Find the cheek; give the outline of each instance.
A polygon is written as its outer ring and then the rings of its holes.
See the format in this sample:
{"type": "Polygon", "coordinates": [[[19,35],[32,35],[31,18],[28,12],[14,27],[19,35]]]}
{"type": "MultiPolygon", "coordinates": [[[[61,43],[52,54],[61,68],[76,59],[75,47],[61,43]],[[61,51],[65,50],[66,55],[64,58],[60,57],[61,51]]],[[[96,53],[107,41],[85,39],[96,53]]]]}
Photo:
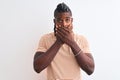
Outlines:
{"type": "Polygon", "coordinates": [[[69,26],[69,30],[70,28],[72,31],[73,27],[73,25],[72,22],[69,26]]]}

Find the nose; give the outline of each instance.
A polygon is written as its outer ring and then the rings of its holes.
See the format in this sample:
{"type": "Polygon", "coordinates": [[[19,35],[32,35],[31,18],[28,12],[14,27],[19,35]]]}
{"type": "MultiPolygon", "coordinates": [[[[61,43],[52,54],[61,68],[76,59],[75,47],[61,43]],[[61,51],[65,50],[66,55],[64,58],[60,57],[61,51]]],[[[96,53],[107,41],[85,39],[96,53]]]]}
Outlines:
{"type": "Polygon", "coordinates": [[[65,20],[63,20],[61,25],[65,27],[66,27],[67,23],[66,24],[65,20]]]}

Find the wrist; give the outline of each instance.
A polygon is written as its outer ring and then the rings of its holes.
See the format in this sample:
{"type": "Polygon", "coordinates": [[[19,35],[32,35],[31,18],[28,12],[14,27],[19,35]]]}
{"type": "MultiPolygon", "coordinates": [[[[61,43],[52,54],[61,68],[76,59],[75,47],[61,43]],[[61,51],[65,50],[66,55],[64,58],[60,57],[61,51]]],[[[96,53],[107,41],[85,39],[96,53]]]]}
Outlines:
{"type": "Polygon", "coordinates": [[[81,48],[77,54],[74,54],[75,57],[81,54],[82,52],[81,48]]]}
{"type": "Polygon", "coordinates": [[[71,48],[74,48],[76,44],[76,42],[75,41],[71,41],[69,45],[71,48]]]}
{"type": "Polygon", "coordinates": [[[59,39],[57,39],[56,42],[58,45],[63,45],[64,43],[59,39]]]}
{"type": "Polygon", "coordinates": [[[80,48],[76,42],[72,42],[72,45],[70,46],[74,53],[74,55],[78,55],[77,54],[81,53],[81,49],[80,48]]]}

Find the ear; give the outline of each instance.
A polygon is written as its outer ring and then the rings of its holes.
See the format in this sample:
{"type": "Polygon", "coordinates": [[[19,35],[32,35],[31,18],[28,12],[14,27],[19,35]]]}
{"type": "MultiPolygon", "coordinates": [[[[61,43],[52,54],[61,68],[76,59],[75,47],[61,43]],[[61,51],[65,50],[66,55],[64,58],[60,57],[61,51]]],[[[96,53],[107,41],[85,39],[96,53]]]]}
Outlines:
{"type": "Polygon", "coordinates": [[[73,22],[73,18],[71,18],[71,22],[73,22]]]}

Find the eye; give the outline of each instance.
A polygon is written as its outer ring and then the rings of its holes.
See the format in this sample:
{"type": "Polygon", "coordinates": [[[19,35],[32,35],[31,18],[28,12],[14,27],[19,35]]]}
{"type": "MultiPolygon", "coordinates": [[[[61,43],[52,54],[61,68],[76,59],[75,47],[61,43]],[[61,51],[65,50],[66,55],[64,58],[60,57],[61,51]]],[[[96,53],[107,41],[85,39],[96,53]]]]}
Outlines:
{"type": "Polygon", "coordinates": [[[62,23],[62,20],[60,19],[58,19],[57,22],[62,23]]]}
{"type": "Polygon", "coordinates": [[[69,21],[70,23],[70,18],[68,18],[64,20],[68,23],[69,21]]]}
{"type": "Polygon", "coordinates": [[[64,21],[62,20],[58,18],[57,17],[56,22],[61,23],[64,21]]]}

